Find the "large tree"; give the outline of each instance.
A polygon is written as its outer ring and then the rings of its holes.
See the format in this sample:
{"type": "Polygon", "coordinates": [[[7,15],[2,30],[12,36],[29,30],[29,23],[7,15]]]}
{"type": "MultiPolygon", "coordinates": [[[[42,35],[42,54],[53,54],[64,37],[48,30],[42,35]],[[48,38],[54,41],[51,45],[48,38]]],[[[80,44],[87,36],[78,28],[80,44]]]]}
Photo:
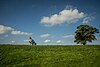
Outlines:
{"type": "Polygon", "coordinates": [[[82,25],[78,26],[76,31],[75,32],[76,36],[75,34],[75,41],[74,42],[78,43],[76,44],[82,43],[80,44],[86,45],[87,41],[90,42],[92,42],[92,40],[97,40],[94,34],[97,33],[99,33],[99,30],[94,27],[87,25],[82,25]]]}

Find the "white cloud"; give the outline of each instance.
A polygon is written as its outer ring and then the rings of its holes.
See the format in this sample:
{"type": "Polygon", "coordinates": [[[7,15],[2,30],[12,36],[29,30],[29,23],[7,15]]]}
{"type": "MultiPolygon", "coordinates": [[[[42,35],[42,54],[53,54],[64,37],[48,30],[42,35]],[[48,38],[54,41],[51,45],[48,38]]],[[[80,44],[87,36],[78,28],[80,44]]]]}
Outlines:
{"type": "Polygon", "coordinates": [[[58,40],[57,43],[62,43],[62,41],[60,40],[58,40]]]}
{"type": "Polygon", "coordinates": [[[67,23],[72,23],[78,21],[78,20],[83,18],[87,15],[82,12],[78,12],[80,11],[77,9],[65,9],[60,12],[58,13],[60,14],[55,14],[49,17],[44,16],[41,20],[41,23],[48,26],[53,26],[58,24],[67,23]]]}
{"type": "Polygon", "coordinates": [[[1,34],[9,33],[15,29],[12,28],[7,26],[1,25],[0,26],[0,34],[1,34]]]}
{"type": "Polygon", "coordinates": [[[24,42],[29,42],[29,40],[24,40],[24,42]]]}
{"type": "Polygon", "coordinates": [[[9,33],[15,35],[32,35],[32,33],[30,33],[19,31],[15,30],[14,28],[2,25],[0,25],[0,34],[4,34],[9,33]]]}
{"type": "Polygon", "coordinates": [[[11,43],[12,44],[17,44],[16,41],[12,40],[11,43]]]}
{"type": "Polygon", "coordinates": [[[12,31],[11,34],[16,35],[32,35],[32,33],[23,32],[19,31],[12,31]]]}
{"type": "Polygon", "coordinates": [[[10,41],[13,43],[15,43],[15,41],[10,41]]]}
{"type": "Polygon", "coordinates": [[[75,36],[73,35],[65,35],[67,36],[63,36],[63,38],[73,38],[75,36]]]}
{"type": "Polygon", "coordinates": [[[100,41],[100,37],[96,37],[98,41],[100,41]]]}
{"type": "Polygon", "coordinates": [[[46,40],[43,42],[47,43],[51,42],[51,40],[46,40]]]}
{"type": "Polygon", "coordinates": [[[44,34],[39,36],[42,38],[46,38],[50,36],[50,34],[44,34]]]}
{"type": "Polygon", "coordinates": [[[82,23],[85,24],[87,24],[95,18],[93,17],[86,17],[84,18],[82,23]]]}

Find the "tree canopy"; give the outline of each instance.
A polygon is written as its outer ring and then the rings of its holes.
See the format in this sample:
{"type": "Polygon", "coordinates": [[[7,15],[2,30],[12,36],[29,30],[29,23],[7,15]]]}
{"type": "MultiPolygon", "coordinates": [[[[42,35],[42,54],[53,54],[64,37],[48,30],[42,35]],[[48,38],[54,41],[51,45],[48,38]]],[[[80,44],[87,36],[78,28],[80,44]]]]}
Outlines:
{"type": "Polygon", "coordinates": [[[86,41],[91,42],[93,41],[91,40],[97,40],[94,34],[97,33],[99,33],[99,30],[97,28],[87,25],[82,25],[78,26],[76,31],[75,32],[76,36],[75,34],[75,39],[74,43],[75,41],[78,45],[80,43],[84,45],[88,42],[86,41]]]}

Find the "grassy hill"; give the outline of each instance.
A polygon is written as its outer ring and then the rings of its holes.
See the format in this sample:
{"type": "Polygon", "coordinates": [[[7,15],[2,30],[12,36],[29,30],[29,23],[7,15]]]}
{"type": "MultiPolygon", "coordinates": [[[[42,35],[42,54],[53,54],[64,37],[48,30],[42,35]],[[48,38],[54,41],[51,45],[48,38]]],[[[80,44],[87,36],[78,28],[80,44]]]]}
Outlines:
{"type": "Polygon", "coordinates": [[[25,45],[27,46],[23,45],[22,46],[18,45],[1,45],[0,48],[0,67],[21,67],[19,66],[24,67],[100,67],[100,46],[95,45],[94,47],[94,45],[88,46],[90,45],[86,46],[31,46],[25,45]]]}

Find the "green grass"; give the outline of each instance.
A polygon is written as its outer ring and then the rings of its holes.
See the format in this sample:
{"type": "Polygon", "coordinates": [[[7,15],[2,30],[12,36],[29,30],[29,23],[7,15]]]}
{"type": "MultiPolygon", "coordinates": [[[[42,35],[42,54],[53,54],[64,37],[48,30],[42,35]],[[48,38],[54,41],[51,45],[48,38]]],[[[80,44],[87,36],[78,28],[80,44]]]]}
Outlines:
{"type": "Polygon", "coordinates": [[[100,46],[98,45],[99,46],[95,45],[94,47],[94,45],[88,46],[90,45],[86,46],[29,46],[21,45],[23,46],[17,45],[13,45],[15,46],[9,45],[1,45],[0,48],[0,67],[100,67],[100,46]]]}

